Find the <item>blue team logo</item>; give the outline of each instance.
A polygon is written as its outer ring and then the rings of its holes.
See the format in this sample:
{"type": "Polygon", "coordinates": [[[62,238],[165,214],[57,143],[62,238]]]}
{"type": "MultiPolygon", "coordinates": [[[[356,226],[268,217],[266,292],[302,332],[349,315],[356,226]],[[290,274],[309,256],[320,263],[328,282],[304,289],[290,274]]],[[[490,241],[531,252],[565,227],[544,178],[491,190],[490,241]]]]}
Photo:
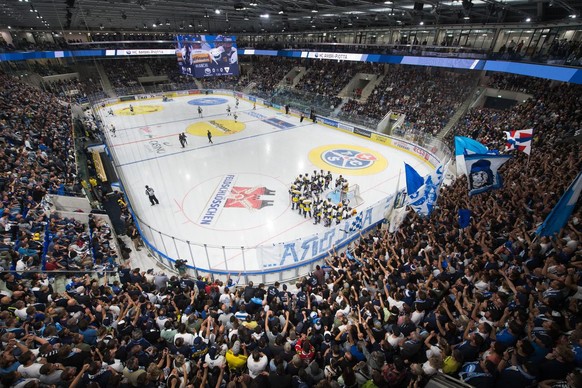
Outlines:
{"type": "Polygon", "coordinates": [[[224,98],[212,97],[200,97],[202,98],[198,98],[188,101],[188,104],[192,105],[201,106],[208,106],[224,104],[228,102],[228,100],[224,98]]]}
{"type": "Polygon", "coordinates": [[[377,159],[373,154],[349,149],[333,149],[323,152],[321,155],[322,160],[326,163],[332,166],[347,169],[358,170],[367,168],[373,165],[377,159]]]}

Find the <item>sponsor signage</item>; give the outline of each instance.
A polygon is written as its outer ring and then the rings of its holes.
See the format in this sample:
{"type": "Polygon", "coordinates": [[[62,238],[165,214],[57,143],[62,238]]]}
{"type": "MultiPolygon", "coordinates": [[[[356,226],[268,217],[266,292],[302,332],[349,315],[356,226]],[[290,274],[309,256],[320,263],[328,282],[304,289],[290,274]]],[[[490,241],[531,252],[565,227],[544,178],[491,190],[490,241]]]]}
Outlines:
{"type": "Polygon", "coordinates": [[[337,127],[338,126],[338,122],[329,119],[324,117],[318,116],[317,115],[317,119],[322,123],[333,127],[337,127]]]}
{"type": "Polygon", "coordinates": [[[366,137],[370,138],[371,136],[371,131],[355,127],[354,126],[353,133],[366,137]]]}
{"type": "Polygon", "coordinates": [[[175,50],[171,49],[124,49],[120,50],[117,50],[116,53],[117,56],[143,56],[150,55],[154,56],[161,55],[168,55],[175,54],[175,50]]]}
{"type": "Polygon", "coordinates": [[[206,208],[205,208],[199,221],[201,225],[212,225],[215,219],[219,212],[224,206],[226,202],[235,180],[235,175],[226,175],[220,182],[217,187],[206,208]]]}
{"type": "Polygon", "coordinates": [[[352,132],[353,132],[354,128],[353,126],[349,125],[340,122],[339,121],[337,126],[339,129],[346,130],[352,132]]]}
{"type": "Polygon", "coordinates": [[[360,61],[362,62],[363,54],[342,53],[330,52],[307,52],[307,58],[319,59],[334,60],[360,61]]]}

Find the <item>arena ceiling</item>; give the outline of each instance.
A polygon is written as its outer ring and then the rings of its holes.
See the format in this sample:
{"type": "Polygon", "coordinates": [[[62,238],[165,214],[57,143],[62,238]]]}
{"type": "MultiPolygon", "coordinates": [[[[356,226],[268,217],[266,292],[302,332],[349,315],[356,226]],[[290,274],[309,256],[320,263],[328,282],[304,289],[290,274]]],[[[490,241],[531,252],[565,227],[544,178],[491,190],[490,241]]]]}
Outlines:
{"type": "Polygon", "coordinates": [[[0,27],[46,29],[57,31],[75,30],[88,31],[122,31],[199,32],[220,33],[300,31],[393,26],[426,24],[468,24],[521,22],[528,23],[568,20],[581,16],[582,4],[579,0],[428,0],[392,0],[233,0],[0,0],[0,27]]]}

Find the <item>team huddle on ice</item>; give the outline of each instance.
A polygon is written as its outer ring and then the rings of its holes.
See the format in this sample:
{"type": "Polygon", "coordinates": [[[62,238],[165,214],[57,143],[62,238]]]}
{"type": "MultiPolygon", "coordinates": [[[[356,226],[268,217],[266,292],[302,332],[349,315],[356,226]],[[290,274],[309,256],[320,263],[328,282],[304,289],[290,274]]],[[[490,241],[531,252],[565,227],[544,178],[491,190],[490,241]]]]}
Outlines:
{"type": "Polygon", "coordinates": [[[350,202],[347,196],[349,185],[346,179],[341,174],[335,181],[335,186],[331,188],[333,177],[329,170],[326,175],[322,169],[318,173],[315,169],[310,177],[308,173],[299,175],[294,181],[289,190],[292,204],[292,210],[296,210],[305,218],[309,217],[314,219],[314,224],[318,224],[322,222],[324,226],[328,227],[332,225],[334,220],[336,224],[355,215],[358,211],[348,206],[350,202]],[[339,194],[334,201],[332,197],[331,193],[339,194]]]}

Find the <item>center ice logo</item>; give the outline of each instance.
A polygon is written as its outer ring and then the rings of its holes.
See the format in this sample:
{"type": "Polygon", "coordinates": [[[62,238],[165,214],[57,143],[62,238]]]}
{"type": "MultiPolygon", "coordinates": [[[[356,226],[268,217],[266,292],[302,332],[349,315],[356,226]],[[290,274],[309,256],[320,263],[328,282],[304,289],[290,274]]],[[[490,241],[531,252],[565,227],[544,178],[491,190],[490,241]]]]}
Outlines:
{"type": "Polygon", "coordinates": [[[355,150],[347,149],[331,149],[322,153],[321,157],[323,161],[331,166],[355,170],[368,168],[376,162],[377,158],[372,154],[355,150]]]}
{"type": "Polygon", "coordinates": [[[257,209],[261,209],[268,206],[273,206],[273,197],[267,197],[275,195],[275,191],[264,187],[242,187],[234,186],[229,193],[224,206],[226,208],[236,208],[257,209]]]}

